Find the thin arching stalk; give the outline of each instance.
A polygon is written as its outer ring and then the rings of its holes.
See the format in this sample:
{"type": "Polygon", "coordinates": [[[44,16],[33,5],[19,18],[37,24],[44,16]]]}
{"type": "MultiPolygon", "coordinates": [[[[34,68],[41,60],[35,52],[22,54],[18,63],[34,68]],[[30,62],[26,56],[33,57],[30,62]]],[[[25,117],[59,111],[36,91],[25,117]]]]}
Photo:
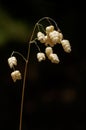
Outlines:
{"type": "Polygon", "coordinates": [[[44,20],[47,20],[49,24],[52,24],[52,21],[54,23],[57,29],[57,30],[61,31],[60,30],[57,24],[52,18],[48,17],[44,17],[40,19],[37,23],[39,23],[44,20]]]}
{"type": "Polygon", "coordinates": [[[20,53],[16,51],[13,51],[11,55],[11,57],[15,54],[17,54],[21,56],[26,63],[26,58],[20,53]]]}

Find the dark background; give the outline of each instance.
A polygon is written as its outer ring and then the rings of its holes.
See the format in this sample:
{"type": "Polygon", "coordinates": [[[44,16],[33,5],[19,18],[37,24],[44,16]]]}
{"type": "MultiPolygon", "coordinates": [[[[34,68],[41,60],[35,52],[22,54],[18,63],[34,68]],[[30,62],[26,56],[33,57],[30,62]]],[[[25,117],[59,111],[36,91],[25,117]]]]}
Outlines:
{"type": "MultiPolygon", "coordinates": [[[[47,16],[53,18],[57,23],[63,34],[66,39],[69,39],[72,48],[72,52],[70,54],[66,54],[61,47],[54,48],[54,50],[58,55],[60,59],[60,63],[58,65],[52,64],[48,61],[38,63],[36,57],[37,49],[34,44],[31,46],[31,50],[29,63],[26,82],[25,94],[23,116],[23,122],[22,126],[23,130],[40,130],[38,129],[45,130],[65,130],[63,129],[70,130],[85,130],[85,85],[86,63],[86,59],[85,54],[86,50],[85,27],[85,9],[83,1],[77,2],[70,0],[71,1],[41,0],[30,0],[32,1],[26,0],[20,1],[14,0],[10,1],[0,0],[0,35],[3,37],[0,37],[0,57],[1,55],[0,62],[0,121],[0,130],[7,130],[5,129],[14,130],[18,130],[19,122],[20,106],[22,86],[22,80],[15,83],[14,84],[9,74],[13,71],[8,67],[7,59],[10,57],[11,52],[14,50],[21,52],[26,58],[28,45],[27,41],[31,35],[33,28],[36,22],[41,18],[47,16]]],[[[25,64],[22,59],[18,55],[18,67],[23,75],[24,69],[25,64]]]]}

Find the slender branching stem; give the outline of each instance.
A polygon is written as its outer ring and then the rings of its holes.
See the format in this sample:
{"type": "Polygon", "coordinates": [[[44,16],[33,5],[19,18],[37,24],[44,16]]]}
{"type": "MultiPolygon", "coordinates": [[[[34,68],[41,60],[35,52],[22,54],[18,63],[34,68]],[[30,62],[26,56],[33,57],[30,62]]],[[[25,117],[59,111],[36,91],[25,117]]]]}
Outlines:
{"type": "MultiPolygon", "coordinates": [[[[20,111],[19,126],[19,130],[22,130],[22,117],[23,113],[24,101],[25,90],[26,82],[27,71],[28,65],[30,54],[30,50],[31,44],[35,43],[36,47],[38,48],[39,52],[41,52],[40,48],[37,43],[37,40],[41,41],[36,37],[34,36],[36,35],[34,35],[36,31],[36,27],[38,30],[37,30],[38,32],[42,30],[43,31],[46,33],[47,28],[46,30],[43,25],[40,23],[44,21],[42,20],[46,20],[47,21],[49,25],[56,25],[54,26],[56,30],[57,28],[57,31],[61,32],[61,31],[58,26],[57,24],[52,18],[48,17],[44,17],[40,19],[39,20],[35,25],[33,29],[32,34],[29,41],[28,40],[28,44],[27,57],[26,58],[20,53],[16,51],[13,51],[11,54],[11,58],[14,54],[15,53],[21,56],[25,62],[24,75],[23,79],[22,92],[21,96],[20,111]]],[[[63,42],[65,46],[62,48],[66,50],[64,51],[69,53],[71,50],[69,42],[70,41],[64,40],[66,42],[63,42]]],[[[56,44],[56,40],[54,43],[53,40],[49,38],[48,40],[51,40],[49,44],[51,48],[52,47],[56,44]]],[[[50,57],[49,58],[53,64],[54,63],[58,63],[59,61],[58,57],[56,56],[58,55],[55,55],[55,59],[54,61],[50,59],[50,57]]],[[[61,45],[62,43],[61,38],[58,39],[61,41],[61,45]]],[[[46,46],[46,41],[44,42],[45,44],[46,46]]],[[[13,67],[14,71],[15,70],[14,66],[13,67]]],[[[13,62],[12,65],[14,65],[15,65],[13,62]]],[[[60,36],[55,36],[58,37],[60,36]]],[[[58,41],[57,42],[58,44],[58,41]]]]}
{"type": "Polygon", "coordinates": [[[40,50],[40,49],[36,43],[37,42],[34,40],[33,41],[33,37],[37,26],[39,28],[38,26],[41,25],[39,23],[44,20],[47,20],[49,23],[50,24],[52,23],[50,21],[54,22],[55,25],[58,30],[58,27],[55,21],[52,19],[48,17],[44,17],[40,19],[35,25],[31,36],[29,42],[28,50],[27,54],[27,58],[25,59],[20,53],[16,52],[17,53],[22,56],[25,61],[26,61],[25,65],[24,76],[23,81],[22,94],[21,101],[20,114],[20,118],[19,122],[20,120],[19,126],[19,130],[22,130],[22,119],[23,109],[24,99],[24,95],[25,91],[24,93],[25,89],[25,84],[26,80],[27,70],[29,60],[30,52],[30,47],[33,42],[34,41],[35,41],[34,43],[35,43],[38,48],[39,52],[40,50]]]}

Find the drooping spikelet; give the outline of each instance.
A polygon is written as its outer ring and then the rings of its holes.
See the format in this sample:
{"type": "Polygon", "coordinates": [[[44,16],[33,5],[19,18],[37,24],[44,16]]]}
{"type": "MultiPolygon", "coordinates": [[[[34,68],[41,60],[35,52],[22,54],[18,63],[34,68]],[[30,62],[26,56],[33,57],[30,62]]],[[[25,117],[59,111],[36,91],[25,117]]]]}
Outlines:
{"type": "Polygon", "coordinates": [[[47,56],[48,58],[50,54],[54,52],[53,51],[52,47],[48,47],[50,46],[46,47],[45,52],[47,56]]]}
{"type": "Polygon", "coordinates": [[[12,78],[15,83],[16,81],[17,80],[21,80],[22,79],[21,74],[19,70],[16,70],[12,72],[11,75],[12,78]]]}
{"type": "Polygon", "coordinates": [[[17,65],[17,61],[16,57],[12,56],[13,57],[8,58],[8,64],[10,68],[13,68],[15,64],[15,67],[17,65]]]}
{"type": "Polygon", "coordinates": [[[45,60],[45,54],[41,52],[40,52],[38,53],[37,54],[37,58],[40,63],[42,60],[45,60]]]}
{"type": "Polygon", "coordinates": [[[67,40],[63,39],[61,42],[63,48],[65,52],[70,53],[71,52],[71,48],[69,40],[67,40]]]}
{"type": "Polygon", "coordinates": [[[50,59],[52,63],[57,63],[57,65],[60,61],[57,55],[58,54],[51,53],[48,58],[50,59]]]}

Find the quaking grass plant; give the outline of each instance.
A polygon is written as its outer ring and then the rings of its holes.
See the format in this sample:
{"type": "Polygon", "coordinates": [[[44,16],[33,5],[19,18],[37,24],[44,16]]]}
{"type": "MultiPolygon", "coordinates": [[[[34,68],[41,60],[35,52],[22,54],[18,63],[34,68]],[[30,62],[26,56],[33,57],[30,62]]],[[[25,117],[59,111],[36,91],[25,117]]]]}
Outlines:
{"type": "Polygon", "coordinates": [[[53,52],[53,47],[58,45],[61,44],[63,49],[66,53],[70,53],[71,52],[71,48],[69,40],[64,39],[63,35],[57,24],[54,19],[53,19],[49,17],[44,17],[39,20],[38,21],[35,25],[29,41],[28,44],[28,50],[26,59],[21,53],[20,53],[16,51],[13,51],[11,54],[10,58],[8,58],[8,64],[11,69],[13,69],[13,73],[12,71],[11,76],[14,82],[18,81],[16,80],[20,80],[22,79],[22,75],[20,71],[15,69],[15,68],[17,65],[17,60],[15,56],[13,55],[16,53],[24,59],[25,63],[24,75],[23,80],[22,93],[21,104],[20,111],[20,115],[19,130],[22,130],[22,118],[23,108],[24,100],[25,86],[27,70],[29,61],[29,57],[30,53],[31,44],[35,44],[38,49],[37,58],[38,62],[41,62],[42,60],[46,60],[46,58],[50,60],[53,63],[58,64],[60,62],[59,58],[57,54],[53,52]],[[38,43],[43,44],[45,47],[45,52],[42,52],[38,44],[38,43]]]}

